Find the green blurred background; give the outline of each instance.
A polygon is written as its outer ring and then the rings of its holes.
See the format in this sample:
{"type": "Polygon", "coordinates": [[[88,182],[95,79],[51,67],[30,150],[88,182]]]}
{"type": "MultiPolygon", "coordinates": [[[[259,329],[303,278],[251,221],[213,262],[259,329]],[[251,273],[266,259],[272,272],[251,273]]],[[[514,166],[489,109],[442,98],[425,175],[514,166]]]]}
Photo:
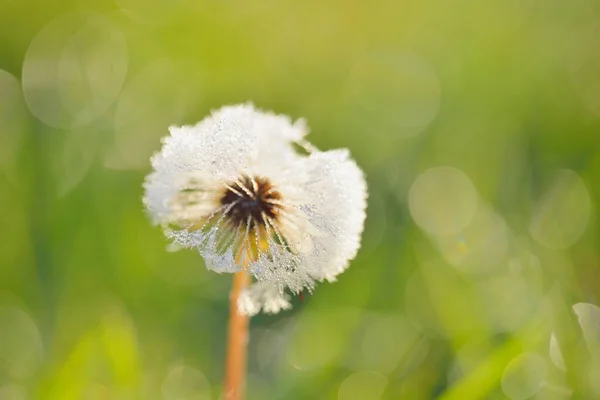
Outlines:
{"type": "Polygon", "coordinates": [[[447,0],[293,2],[222,0],[54,0],[50,1],[0,0],[0,351],[0,399],[219,399],[221,390],[230,277],[207,272],[200,256],[192,251],[168,252],[161,230],[151,225],[141,203],[143,178],[169,124],[192,124],[223,104],[253,101],[258,107],[307,119],[312,132],[308,139],[321,149],[348,147],[366,173],[370,191],[366,227],[359,256],[335,284],[322,284],[289,312],[252,318],[247,399],[589,399],[600,398],[600,289],[597,221],[600,169],[600,3],[592,0],[447,0]]]}

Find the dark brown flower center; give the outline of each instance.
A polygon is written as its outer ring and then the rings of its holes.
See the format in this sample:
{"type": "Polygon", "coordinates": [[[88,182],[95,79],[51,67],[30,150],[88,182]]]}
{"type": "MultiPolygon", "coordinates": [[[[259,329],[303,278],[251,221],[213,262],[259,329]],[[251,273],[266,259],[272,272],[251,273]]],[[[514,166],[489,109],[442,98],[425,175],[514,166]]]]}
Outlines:
{"type": "Polygon", "coordinates": [[[265,225],[265,221],[263,215],[271,219],[275,219],[281,206],[282,195],[276,191],[268,179],[261,177],[244,177],[238,181],[232,184],[227,188],[220,201],[222,206],[231,206],[227,215],[234,226],[244,226],[249,220],[250,226],[259,225],[265,225]]]}

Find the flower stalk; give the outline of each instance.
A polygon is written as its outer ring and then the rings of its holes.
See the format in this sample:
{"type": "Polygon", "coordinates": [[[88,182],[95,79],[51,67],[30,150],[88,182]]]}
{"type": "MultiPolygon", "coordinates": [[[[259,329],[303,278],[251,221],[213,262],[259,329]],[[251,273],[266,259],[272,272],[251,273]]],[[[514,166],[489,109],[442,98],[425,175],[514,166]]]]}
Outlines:
{"type": "Polygon", "coordinates": [[[247,347],[249,339],[248,331],[249,321],[249,316],[245,314],[240,313],[238,307],[238,299],[243,290],[248,287],[250,280],[250,276],[244,271],[234,274],[232,289],[230,295],[229,321],[228,332],[226,365],[224,386],[225,390],[225,400],[240,400],[244,398],[247,357],[247,347]]]}

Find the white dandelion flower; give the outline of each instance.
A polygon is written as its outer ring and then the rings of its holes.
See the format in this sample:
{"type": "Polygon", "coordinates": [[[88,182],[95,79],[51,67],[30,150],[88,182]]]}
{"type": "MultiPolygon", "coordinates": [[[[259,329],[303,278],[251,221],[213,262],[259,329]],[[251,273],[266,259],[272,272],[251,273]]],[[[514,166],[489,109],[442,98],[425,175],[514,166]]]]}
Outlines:
{"type": "Polygon", "coordinates": [[[156,223],[161,225],[177,246],[197,249],[205,260],[208,268],[220,273],[246,271],[256,279],[240,296],[238,306],[241,312],[252,315],[261,311],[273,313],[290,308],[289,293],[298,293],[305,289],[311,290],[318,281],[334,281],[337,275],[344,271],[358,250],[365,217],[366,185],[362,171],[350,157],[348,150],[318,151],[303,139],[308,130],[303,120],[292,123],[288,117],[260,111],[249,104],[222,107],[194,126],[170,127],[170,136],[164,137],[162,149],[151,160],[154,171],[146,177],[144,201],[156,223]],[[308,150],[308,155],[297,154],[293,143],[300,144],[308,150]]]}

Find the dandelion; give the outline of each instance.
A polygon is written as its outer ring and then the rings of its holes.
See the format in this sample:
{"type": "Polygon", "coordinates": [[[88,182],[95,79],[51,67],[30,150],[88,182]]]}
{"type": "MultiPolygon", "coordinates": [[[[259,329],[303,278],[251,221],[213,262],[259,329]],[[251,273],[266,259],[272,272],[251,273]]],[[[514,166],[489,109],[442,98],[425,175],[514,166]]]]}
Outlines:
{"type": "Polygon", "coordinates": [[[334,281],[337,275],[345,270],[358,249],[365,216],[366,187],[362,172],[350,158],[347,150],[317,151],[302,139],[308,131],[303,120],[293,123],[286,117],[262,112],[249,105],[223,107],[195,126],[170,127],[171,136],[164,138],[162,151],[152,158],[153,172],[147,177],[145,203],[156,222],[164,226],[167,234],[179,246],[197,249],[204,258],[208,268],[217,272],[247,272],[257,281],[244,291],[238,304],[241,312],[253,315],[260,311],[275,313],[290,307],[288,291],[296,294],[305,289],[312,290],[316,281],[334,281]],[[309,150],[309,155],[300,155],[295,150],[293,143],[300,143],[309,150]]]}
{"type": "MultiPolygon", "coordinates": [[[[176,246],[197,249],[204,259],[208,268],[219,273],[236,273],[231,299],[233,316],[253,315],[259,312],[274,313],[290,308],[290,295],[313,289],[317,281],[334,281],[356,255],[365,218],[366,186],[363,174],[346,150],[318,151],[303,138],[309,132],[303,119],[293,123],[288,117],[260,111],[249,104],[222,107],[194,126],[171,127],[160,152],[152,158],[153,171],[146,179],[144,201],[156,224],[160,224],[176,246]]],[[[235,326],[238,317],[230,322],[230,331],[246,329],[245,325],[235,326]]]]}

